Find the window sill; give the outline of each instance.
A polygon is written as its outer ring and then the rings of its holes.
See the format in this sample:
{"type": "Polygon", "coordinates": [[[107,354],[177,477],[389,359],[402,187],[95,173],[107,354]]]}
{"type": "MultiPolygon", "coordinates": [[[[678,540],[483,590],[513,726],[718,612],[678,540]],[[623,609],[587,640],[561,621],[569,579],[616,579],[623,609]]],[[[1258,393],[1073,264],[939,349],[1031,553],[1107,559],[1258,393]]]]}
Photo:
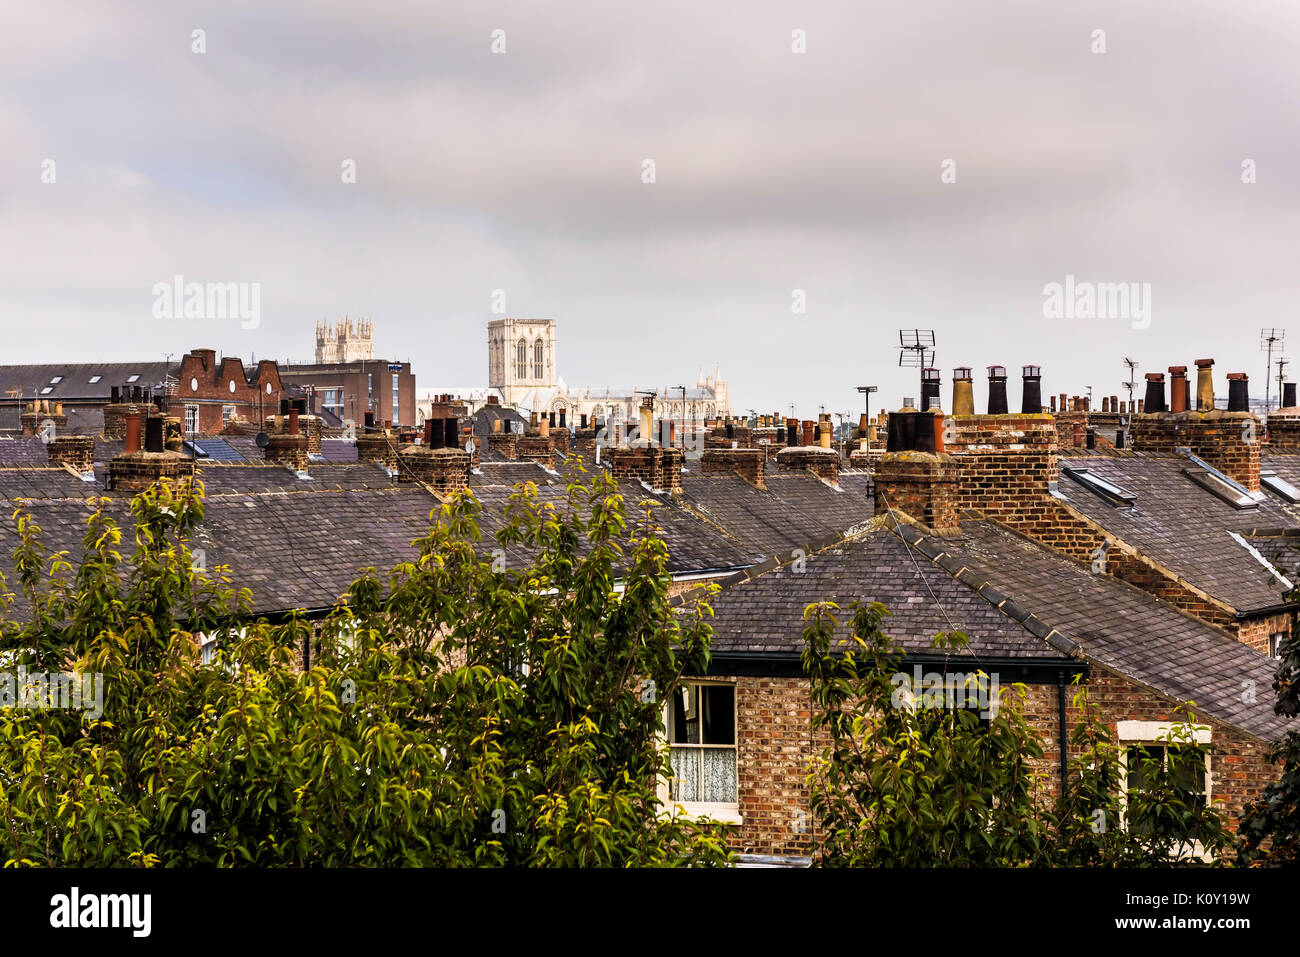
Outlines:
{"type": "Polygon", "coordinates": [[[689,802],[678,802],[660,811],[663,816],[695,821],[712,820],[722,824],[738,826],[744,823],[737,804],[689,802]]]}

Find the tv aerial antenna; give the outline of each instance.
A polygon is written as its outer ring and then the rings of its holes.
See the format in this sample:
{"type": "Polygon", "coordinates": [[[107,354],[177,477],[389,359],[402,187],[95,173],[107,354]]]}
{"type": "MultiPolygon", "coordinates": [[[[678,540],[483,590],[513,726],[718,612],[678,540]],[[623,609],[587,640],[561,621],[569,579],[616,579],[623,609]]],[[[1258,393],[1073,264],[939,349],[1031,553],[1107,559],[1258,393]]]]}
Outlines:
{"type": "Polygon", "coordinates": [[[899,333],[900,348],[899,367],[928,368],[933,366],[935,351],[935,334],[933,330],[911,329],[902,329],[899,333]]]}
{"type": "Polygon", "coordinates": [[[1129,373],[1127,381],[1121,383],[1121,387],[1127,390],[1128,396],[1128,408],[1133,409],[1133,395],[1136,385],[1135,376],[1139,363],[1128,357],[1123,357],[1123,363],[1127,368],[1129,373]]]}
{"type": "Polygon", "coordinates": [[[1270,378],[1273,366],[1272,354],[1275,348],[1280,351],[1285,346],[1285,330],[1274,327],[1261,329],[1260,340],[1260,349],[1268,353],[1268,359],[1266,369],[1266,390],[1265,409],[1266,413],[1271,407],[1270,400],[1270,378]]]}

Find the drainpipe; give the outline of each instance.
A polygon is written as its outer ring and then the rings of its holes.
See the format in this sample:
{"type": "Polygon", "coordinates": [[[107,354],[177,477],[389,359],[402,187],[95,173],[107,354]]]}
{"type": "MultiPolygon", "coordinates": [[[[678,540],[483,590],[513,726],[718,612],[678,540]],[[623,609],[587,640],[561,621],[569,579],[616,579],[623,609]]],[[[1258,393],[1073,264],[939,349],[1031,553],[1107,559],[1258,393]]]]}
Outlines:
{"type": "Polygon", "coordinates": [[[1061,795],[1063,800],[1067,792],[1068,776],[1068,743],[1066,719],[1066,693],[1065,674],[1064,670],[1058,670],[1058,722],[1060,757],[1061,795]]]}

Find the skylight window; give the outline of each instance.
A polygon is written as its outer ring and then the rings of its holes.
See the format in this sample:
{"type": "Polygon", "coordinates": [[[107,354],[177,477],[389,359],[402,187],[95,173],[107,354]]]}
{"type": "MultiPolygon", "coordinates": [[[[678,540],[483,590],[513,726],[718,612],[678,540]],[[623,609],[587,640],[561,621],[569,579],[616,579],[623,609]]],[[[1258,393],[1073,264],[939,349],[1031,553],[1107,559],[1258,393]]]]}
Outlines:
{"type": "Polygon", "coordinates": [[[1128,490],[1109,481],[1087,468],[1068,466],[1061,466],[1060,471],[1116,508],[1130,508],[1135,505],[1137,496],[1128,490]]]}
{"type": "Polygon", "coordinates": [[[50,379],[50,385],[56,385],[63,380],[63,376],[55,376],[50,379]]]}
{"type": "Polygon", "coordinates": [[[1291,504],[1300,503],[1300,489],[1271,471],[1263,471],[1260,477],[1261,484],[1291,504]]]}
{"type": "Polygon", "coordinates": [[[103,376],[100,375],[94,375],[88,380],[90,384],[94,384],[99,382],[103,376]]]}
{"type": "Polygon", "coordinates": [[[53,391],[53,386],[45,386],[41,391],[41,395],[47,395],[53,391]]]}
{"type": "Polygon", "coordinates": [[[1238,510],[1257,508],[1259,503],[1239,486],[1222,478],[1206,469],[1195,467],[1182,469],[1183,474],[1201,487],[1238,510]]]}
{"type": "Polygon", "coordinates": [[[131,374],[126,380],[127,383],[134,383],[138,381],[140,377],[139,374],[131,374]]]}

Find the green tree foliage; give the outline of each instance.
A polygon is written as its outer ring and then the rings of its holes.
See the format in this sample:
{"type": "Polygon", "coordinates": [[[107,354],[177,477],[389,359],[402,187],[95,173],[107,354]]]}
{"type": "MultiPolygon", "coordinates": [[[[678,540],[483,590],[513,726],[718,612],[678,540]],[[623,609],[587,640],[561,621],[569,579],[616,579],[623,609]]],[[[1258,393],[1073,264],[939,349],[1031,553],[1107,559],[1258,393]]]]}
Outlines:
{"type": "MultiPolygon", "coordinates": [[[[956,684],[956,707],[929,698],[903,680],[903,652],[883,630],[886,608],[878,603],[852,605],[847,620],[847,641],[839,626],[839,606],[822,602],[807,608],[803,665],[810,678],[814,727],[830,739],[810,773],[812,808],[820,826],[819,860],[828,866],[1161,866],[1192,859],[1193,849],[1219,855],[1232,839],[1218,811],[1197,800],[1188,769],[1206,757],[1189,730],[1176,730],[1162,749],[1153,749],[1131,769],[1143,786],[1129,789],[1126,806],[1120,798],[1124,771],[1120,753],[1082,687],[1075,690],[1075,705],[1084,717],[1073,730],[1065,796],[1051,799],[1054,767],[1044,760],[1045,747],[1024,713],[1025,686],[1002,686],[994,707],[960,707],[978,696],[959,692],[975,686],[973,678],[956,684]]],[[[959,653],[968,641],[955,632],[938,638],[939,649],[959,653]]],[[[985,675],[984,703],[992,689],[985,675]]]]}
{"type": "MultiPolygon", "coordinates": [[[[1241,840],[1238,857],[1243,865],[1291,866],[1300,861],[1300,732],[1291,729],[1271,746],[1268,756],[1270,762],[1281,765],[1281,776],[1266,786],[1259,799],[1246,808],[1239,829],[1241,840]]],[[[1280,649],[1280,662],[1273,682],[1275,713],[1292,719],[1300,712],[1300,643],[1297,639],[1300,624],[1293,622],[1292,633],[1280,649]]],[[[1300,601],[1300,587],[1286,594],[1287,601],[1300,601]]]]}
{"type": "Polygon", "coordinates": [[[0,709],[0,845],[9,865],[431,866],[644,866],[724,863],[729,857],[717,826],[685,822],[659,814],[656,784],[671,772],[662,738],[662,704],[686,668],[707,662],[707,605],[681,615],[668,606],[665,547],[649,522],[630,530],[615,482],[597,476],[588,487],[576,479],[560,508],[541,501],[531,485],[515,492],[495,547],[536,556],[520,569],[507,568],[480,543],[479,504],[466,492],[437,509],[416,560],[356,580],[318,631],[299,617],[273,623],[249,615],[251,595],[233,588],[224,568],[196,574],[188,542],[204,513],[201,488],[159,486],[133,499],[128,528],[119,528],[105,499],[89,519],[80,563],[45,553],[32,517],[20,511],[15,593],[0,635],[7,670],[102,674],[103,714],[15,707],[0,709]],[[203,665],[198,649],[203,636],[223,636],[214,661],[203,665]],[[300,667],[303,640],[311,641],[310,668],[300,667]]]}

